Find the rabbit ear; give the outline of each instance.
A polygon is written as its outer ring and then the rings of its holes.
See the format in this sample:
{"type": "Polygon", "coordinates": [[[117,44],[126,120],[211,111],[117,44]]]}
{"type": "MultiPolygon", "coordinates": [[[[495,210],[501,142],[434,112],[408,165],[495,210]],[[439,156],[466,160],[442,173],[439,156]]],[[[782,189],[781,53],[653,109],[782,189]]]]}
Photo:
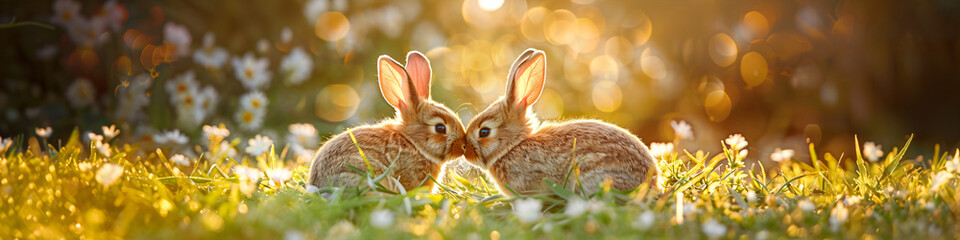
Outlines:
{"type": "Polygon", "coordinates": [[[415,91],[405,69],[398,63],[387,55],[383,55],[378,58],[378,79],[381,92],[385,100],[393,107],[402,112],[407,111],[410,107],[415,105],[419,98],[413,96],[415,91]]]}
{"type": "Polygon", "coordinates": [[[506,99],[512,104],[521,109],[525,109],[537,101],[543,90],[545,79],[546,60],[544,52],[537,50],[528,49],[514,64],[507,87],[506,99]]]}
{"type": "Polygon", "coordinates": [[[432,78],[432,69],[429,60],[424,55],[417,51],[410,51],[407,56],[405,69],[409,75],[418,96],[422,99],[430,99],[430,90],[432,78]]]}

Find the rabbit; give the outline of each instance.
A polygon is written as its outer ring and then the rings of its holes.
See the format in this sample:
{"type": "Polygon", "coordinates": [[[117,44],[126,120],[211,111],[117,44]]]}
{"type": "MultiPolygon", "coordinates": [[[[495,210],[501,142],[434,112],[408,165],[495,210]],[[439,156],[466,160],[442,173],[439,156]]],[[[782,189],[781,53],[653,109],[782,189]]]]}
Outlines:
{"type": "Polygon", "coordinates": [[[464,157],[470,163],[486,171],[504,195],[513,196],[511,189],[523,195],[545,190],[544,178],[560,185],[567,183],[566,188],[575,192],[591,194],[598,191],[602,182],[609,178],[612,182],[611,187],[621,190],[633,190],[649,179],[651,191],[659,192],[658,179],[660,171],[648,148],[633,134],[617,126],[597,120],[576,120],[552,123],[541,123],[529,109],[539,98],[545,82],[546,59],[545,52],[530,48],[516,59],[510,70],[505,94],[472,119],[467,126],[466,141],[464,157]],[[582,191],[575,187],[574,173],[570,173],[574,161],[578,161],[579,175],[582,191]]]}
{"type": "Polygon", "coordinates": [[[347,132],[340,133],[326,141],[320,148],[312,161],[307,184],[317,187],[336,186],[349,188],[364,184],[363,176],[347,166],[349,165],[361,170],[367,170],[367,166],[356,147],[359,146],[372,168],[375,176],[382,174],[393,164],[387,178],[380,181],[383,186],[392,191],[398,190],[393,177],[406,191],[422,186],[430,188],[434,185],[427,175],[436,178],[445,162],[461,157],[463,153],[463,126],[456,114],[442,104],[432,101],[430,96],[431,68],[429,61],[424,55],[416,51],[410,51],[407,56],[406,68],[387,55],[380,56],[377,63],[379,87],[384,98],[396,111],[396,116],[374,125],[367,125],[356,127],[350,130],[356,139],[356,146],[347,132]]]}

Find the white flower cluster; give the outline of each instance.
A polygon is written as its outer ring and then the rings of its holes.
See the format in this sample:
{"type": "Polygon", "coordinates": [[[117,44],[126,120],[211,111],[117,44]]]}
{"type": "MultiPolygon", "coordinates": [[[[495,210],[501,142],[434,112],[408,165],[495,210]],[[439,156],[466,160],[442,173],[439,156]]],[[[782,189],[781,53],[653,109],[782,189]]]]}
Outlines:
{"type": "Polygon", "coordinates": [[[81,3],[74,0],[57,0],[52,3],[54,15],[50,18],[52,23],[66,29],[70,38],[76,45],[81,46],[93,47],[101,45],[110,39],[109,31],[117,32],[121,32],[121,26],[126,20],[128,16],[127,10],[115,0],[109,0],[105,2],[100,6],[95,15],[88,17],[82,16],[80,12],[82,7],[81,3]]]}
{"type": "Polygon", "coordinates": [[[196,80],[194,71],[189,71],[166,83],[165,87],[168,94],[171,105],[175,107],[177,115],[177,120],[181,127],[188,128],[195,128],[198,126],[214,112],[219,101],[219,96],[216,90],[211,86],[206,86],[201,89],[196,80]]]}

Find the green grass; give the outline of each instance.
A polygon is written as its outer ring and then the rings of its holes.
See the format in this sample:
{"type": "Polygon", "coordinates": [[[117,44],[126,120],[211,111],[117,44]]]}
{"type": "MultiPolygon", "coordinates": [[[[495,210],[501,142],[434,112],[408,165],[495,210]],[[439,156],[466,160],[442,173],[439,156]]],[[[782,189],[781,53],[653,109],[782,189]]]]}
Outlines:
{"type": "Polygon", "coordinates": [[[273,152],[245,159],[245,165],[259,170],[261,176],[256,182],[232,172],[237,163],[231,159],[200,160],[189,166],[178,166],[166,158],[176,153],[168,149],[140,150],[139,146],[116,143],[108,159],[81,143],[76,134],[62,147],[43,146],[36,140],[17,139],[9,151],[0,153],[0,238],[163,238],[288,238],[319,239],[344,238],[382,239],[411,238],[450,239],[513,239],[590,238],[632,239],[640,237],[675,239],[710,238],[704,230],[718,227],[725,230],[720,238],[752,239],[759,238],[955,238],[959,228],[956,172],[945,173],[948,181],[932,191],[932,179],[954,156],[938,149],[933,158],[921,161],[904,157],[910,141],[875,163],[864,160],[859,151],[851,157],[817,152],[812,144],[808,147],[813,159],[794,160],[775,166],[746,165],[739,152],[727,149],[717,154],[684,151],[662,158],[659,163],[663,174],[663,194],[649,193],[644,185],[633,191],[606,190],[590,196],[581,196],[558,187],[549,193],[511,198],[503,197],[477,170],[447,172],[433,194],[429,189],[405,189],[396,194],[379,187],[380,176],[372,176],[358,189],[324,188],[315,193],[307,193],[304,183],[308,170],[306,166],[293,166],[291,179],[281,182],[270,181],[265,171],[283,166],[284,160],[273,152]],[[520,222],[512,207],[515,200],[537,198],[543,203],[543,217],[531,222],[520,222]],[[109,187],[97,181],[97,170],[109,162],[123,167],[123,175],[109,187]],[[587,212],[576,216],[567,215],[567,198],[591,198],[587,212]],[[387,210],[395,217],[381,229],[371,224],[371,213],[387,210]],[[248,196],[243,187],[256,187],[248,196]],[[678,207],[686,212],[678,218],[678,207]]]}

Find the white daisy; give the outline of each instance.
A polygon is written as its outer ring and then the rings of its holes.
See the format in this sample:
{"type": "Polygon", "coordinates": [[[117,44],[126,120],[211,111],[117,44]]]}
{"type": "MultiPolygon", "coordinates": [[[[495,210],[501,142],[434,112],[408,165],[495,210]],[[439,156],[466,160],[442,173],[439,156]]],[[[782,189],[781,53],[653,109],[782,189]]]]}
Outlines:
{"type": "Polygon", "coordinates": [[[203,47],[195,51],[193,57],[194,57],[194,61],[207,68],[214,69],[218,69],[222,67],[229,57],[229,55],[225,49],[214,45],[215,38],[212,32],[208,32],[203,39],[203,47]]]}
{"type": "Polygon", "coordinates": [[[312,26],[323,13],[328,11],[330,3],[328,2],[331,0],[311,0],[306,3],[303,9],[303,13],[308,23],[312,26]]]}
{"type": "Polygon", "coordinates": [[[313,67],[313,61],[310,55],[300,47],[296,47],[291,50],[289,55],[282,60],[281,65],[281,71],[284,75],[287,83],[293,85],[297,85],[303,82],[309,78],[313,67]]]}
{"type": "Polygon", "coordinates": [[[693,127],[683,120],[679,121],[671,121],[670,125],[673,129],[676,137],[680,139],[692,139],[694,138],[692,128],[693,127]]]}
{"type": "Polygon", "coordinates": [[[815,210],[816,206],[810,201],[805,199],[806,200],[800,200],[797,205],[799,209],[803,210],[801,211],[809,212],[815,210]]]}
{"type": "Polygon", "coordinates": [[[266,173],[270,180],[274,182],[275,184],[279,184],[284,182],[288,180],[292,177],[292,173],[290,170],[283,168],[277,168],[273,169],[270,169],[266,171],[266,173]]]}
{"type": "Polygon", "coordinates": [[[170,94],[170,102],[177,105],[182,95],[188,94],[192,95],[196,93],[198,88],[198,84],[195,77],[195,73],[192,71],[188,71],[180,75],[165,83],[165,88],[168,94],[170,94]]]}
{"type": "Polygon", "coordinates": [[[104,140],[104,136],[91,132],[88,131],[84,140],[87,142],[93,142],[91,143],[101,142],[104,140]]]}
{"type": "Polygon", "coordinates": [[[259,91],[254,91],[245,94],[240,97],[239,101],[242,108],[251,110],[260,111],[264,111],[269,101],[266,96],[266,95],[259,91]]]}
{"type": "Polygon", "coordinates": [[[258,53],[263,54],[261,55],[268,53],[270,49],[270,44],[268,40],[265,39],[261,39],[257,42],[256,47],[258,53]]]}
{"type": "Polygon", "coordinates": [[[843,203],[838,203],[831,211],[829,222],[833,231],[835,232],[839,230],[839,227],[847,221],[849,217],[849,211],[843,203]]]}
{"type": "Polygon", "coordinates": [[[115,125],[112,125],[108,127],[106,126],[101,126],[104,138],[108,141],[114,138],[119,134],[120,130],[115,127],[115,125]]]}
{"type": "Polygon", "coordinates": [[[96,90],[93,85],[88,79],[82,78],[78,78],[67,88],[66,95],[70,105],[78,109],[91,105],[95,100],[96,94],[96,90]]]}
{"type": "Polygon", "coordinates": [[[94,143],[95,147],[98,152],[105,157],[111,157],[111,149],[109,144],[108,143],[104,143],[101,141],[97,141],[95,142],[94,143]]]}
{"type": "Polygon", "coordinates": [[[735,135],[730,135],[726,140],[725,138],[725,143],[729,146],[731,150],[738,151],[742,149],[748,145],[748,143],[745,139],[741,134],[733,134],[735,135]]]}
{"type": "Polygon", "coordinates": [[[947,161],[945,164],[946,170],[949,172],[960,172],[960,149],[958,149],[955,154],[952,158],[952,160],[947,161]]]}
{"type": "Polygon", "coordinates": [[[170,143],[173,144],[182,145],[186,144],[189,140],[187,136],[181,133],[179,129],[175,129],[171,131],[166,131],[158,134],[154,136],[154,142],[161,144],[166,144],[170,143]]]}
{"type": "Polygon", "coordinates": [[[190,52],[190,47],[192,40],[191,35],[189,31],[185,26],[170,22],[167,22],[164,26],[164,40],[165,44],[169,44],[170,46],[174,47],[174,52],[175,56],[180,57],[188,56],[190,52]]]}
{"type": "Polygon", "coordinates": [[[316,147],[318,139],[317,138],[317,132],[313,125],[306,123],[302,123],[298,124],[291,124],[288,128],[290,133],[287,137],[287,142],[291,144],[299,145],[303,147],[310,148],[316,147]]]}
{"type": "Polygon", "coordinates": [[[289,27],[285,27],[281,32],[281,42],[285,44],[289,44],[292,40],[293,36],[293,32],[292,31],[289,27]]]}
{"type": "Polygon", "coordinates": [[[242,108],[240,111],[236,112],[236,120],[239,124],[241,129],[252,131],[258,130],[262,126],[265,114],[265,111],[242,108]]]}
{"type": "Polygon", "coordinates": [[[773,161],[779,162],[786,161],[790,159],[794,156],[794,150],[790,149],[784,149],[776,148],[770,157],[773,161]]]}
{"type": "Polygon", "coordinates": [[[883,153],[881,145],[878,145],[873,142],[866,142],[864,145],[863,150],[862,152],[864,157],[868,159],[871,162],[877,162],[883,155],[883,153]]]}
{"type": "Polygon", "coordinates": [[[567,204],[564,213],[569,216],[574,217],[579,216],[585,213],[589,210],[590,206],[589,202],[583,199],[579,198],[572,198],[567,204]]]}
{"type": "Polygon", "coordinates": [[[57,0],[52,3],[54,15],[51,19],[51,22],[62,27],[67,28],[71,28],[79,20],[80,20],[84,17],[80,15],[81,4],[79,2],[71,0],[57,0]]]}
{"type": "Polygon", "coordinates": [[[123,168],[117,164],[111,163],[105,163],[96,173],[95,179],[99,182],[106,187],[108,187],[116,182],[123,173],[123,168]]]}
{"type": "Polygon", "coordinates": [[[702,224],[701,228],[703,232],[708,238],[713,239],[717,239],[722,237],[726,234],[727,230],[726,226],[711,218],[702,224]]]}
{"type": "Polygon", "coordinates": [[[931,190],[936,191],[942,186],[953,178],[953,174],[947,171],[940,171],[934,175],[931,185],[931,190]]]}
{"type": "Polygon", "coordinates": [[[647,210],[637,216],[633,223],[633,227],[642,230],[646,230],[650,228],[653,224],[655,220],[655,215],[652,211],[648,210],[647,210]]]}
{"type": "Polygon", "coordinates": [[[78,18],[67,28],[67,32],[76,45],[80,46],[95,47],[109,40],[109,37],[106,33],[106,23],[105,19],[99,18],[88,19],[78,18]]]}
{"type": "Polygon", "coordinates": [[[146,74],[142,74],[128,79],[123,83],[116,87],[116,92],[118,100],[118,103],[116,111],[116,117],[120,120],[131,121],[135,121],[142,108],[150,103],[150,99],[146,93],[152,83],[152,78],[146,74]]]}
{"type": "Polygon", "coordinates": [[[267,68],[269,67],[269,61],[265,58],[255,58],[252,53],[247,53],[242,57],[235,57],[232,61],[232,67],[234,68],[236,77],[247,90],[257,90],[268,87],[270,79],[272,75],[267,68]]]}
{"type": "Polygon", "coordinates": [[[214,88],[210,86],[206,86],[201,90],[196,93],[196,102],[192,113],[197,123],[201,122],[213,113],[216,109],[219,100],[219,96],[214,88]]]}
{"type": "Polygon", "coordinates": [[[48,127],[40,128],[36,128],[35,131],[38,136],[44,139],[46,139],[50,137],[52,135],[53,131],[51,127],[47,126],[48,127]]]}
{"type": "Polygon", "coordinates": [[[652,156],[657,157],[665,155],[668,155],[672,153],[674,149],[674,144],[672,143],[664,143],[652,142],[651,141],[649,150],[650,150],[652,156]]]}
{"type": "Polygon", "coordinates": [[[541,200],[530,198],[516,200],[513,204],[513,211],[514,215],[516,215],[518,220],[523,223],[529,223],[533,222],[537,220],[541,217],[542,213],[541,212],[542,204],[541,200]]]}
{"type": "Polygon", "coordinates": [[[191,160],[185,156],[181,154],[176,154],[170,158],[170,162],[171,161],[179,165],[185,166],[189,166],[191,164],[191,160]]]}
{"type": "Polygon", "coordinates": [[[230,130],[225,127],[221,125],[221,126],[206,125],[202,127],[202,128],[204,136],[208,139],[212,139],[212,137],[216,137],[219,139],[223,139],[230,135],[230,130]]]}
{"type": "Polygon", "coordinates": [[[125,7],[117,2],[116,0],[107,0],[101,7],[97,13],[98,17],[102,17],[107,21],[107,25],[115,32],[120,32],[122,29],[122,25],[129,15],[125,7]]]}
{"type": "Polygon", "coordinates": [[[274,143],[268,136],[257,135],[253,138],[248,140],[248,145],[245,150],[248,153],[255,156],[259,156],[270,150],[271,147],[274,143]]]}
{"type": "Polygon", "coordinates": [[[394,213],[388,210],[381,209],[374,211],[370,215],[370,224],[376,228],[382,229],[386,229],[392,226],[394,221],[394,213]]]}

